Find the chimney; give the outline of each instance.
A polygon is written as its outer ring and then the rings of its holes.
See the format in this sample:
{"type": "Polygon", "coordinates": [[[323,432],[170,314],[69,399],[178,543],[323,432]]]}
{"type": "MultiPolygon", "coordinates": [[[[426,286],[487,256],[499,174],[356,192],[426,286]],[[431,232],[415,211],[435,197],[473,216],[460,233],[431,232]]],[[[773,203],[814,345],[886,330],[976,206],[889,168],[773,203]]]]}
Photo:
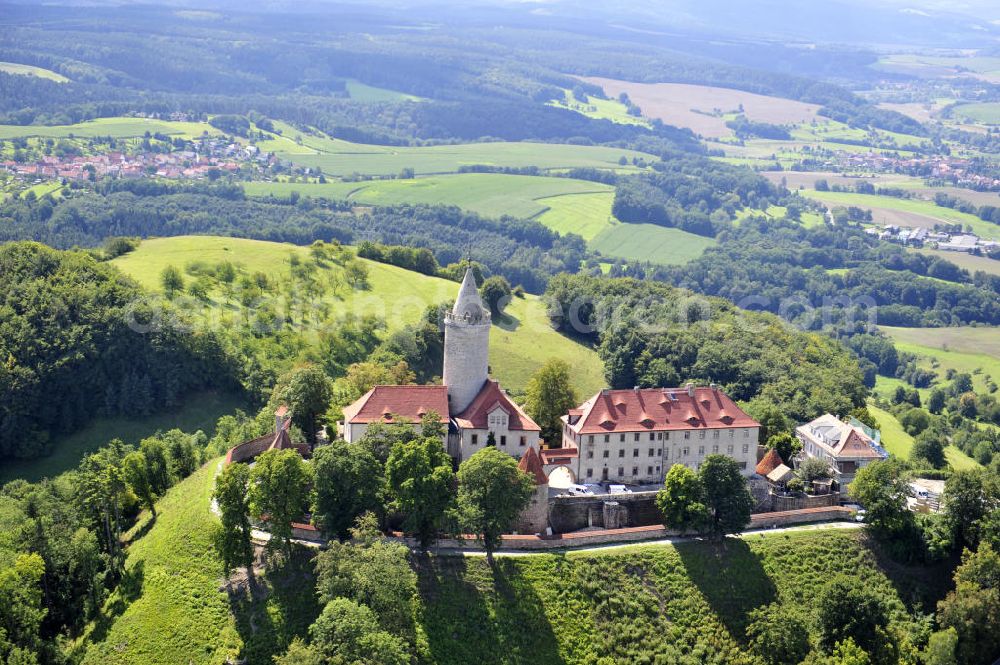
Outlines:
{"type": "Polygon", "coordinates": [[[688,396],[693,398],[695,395],[695,387],[693,383],[690,382],[686,384],[686,388],[688,396]]]}
{"type": "Polygon", "coordinates": [[[633,389],[636,394],[639,394],[640,390],[640,387],[635,385],[633,389]]]}
{"type": "Polygon", "coordinates": [[[716,383],[710,383],[710,387],[713,392],[718,390],[718,387],[716,383]]]}

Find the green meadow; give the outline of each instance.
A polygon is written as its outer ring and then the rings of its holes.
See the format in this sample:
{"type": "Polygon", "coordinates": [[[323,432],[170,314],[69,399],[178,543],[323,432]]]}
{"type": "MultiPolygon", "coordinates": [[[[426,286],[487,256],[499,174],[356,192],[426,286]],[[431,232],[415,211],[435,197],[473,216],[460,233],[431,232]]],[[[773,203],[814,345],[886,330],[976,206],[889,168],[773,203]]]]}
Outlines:
{"type": "Polygon", "coordinates": [[[589,244],[590,248],[599,252],[606,257],[634,260],[662,265],[680,265],[700,256],[706,249],[717,244],[714,239],[690,233],[674,228],[669,228],[651,224],[633,224],[617,223],[607,228],[594,237],[589,244]]]}
{"type": "Polygon", "coordinates": [[[533,166],[543,170],[552,170],[582,167],[620,169],[619,159],[650,159],[649,155],[629,150],[597,146],[524,142],[496,142],[422,146],[386,146],[354,143],[321,135],[304,133],[286,125],[275,123],[283,131],[280,137],[259,142],[260,149],[274,152],[300,166],[321,168],[327,176],[345,176],[356,173],[366,175],[397,175],[404,169],[412,169],[416,175],[455,173],[463,166],[481,165],[516,168],[533,166]]]}
{"type": "Polygon", "coordinates": [[[994,102],[982,102],[984,103],[962,104],[957,106],[952,109],[951,114],[954,117],[961,117],[973,122],[989,125],[995,125],[1000,124],[1000,103],[994,102]]]}
{"type": "Polygon", "coordinates": [[[0,62],[0,72],[18,75],[28,75],[51,80],[60,83],[69,82],[68,78],[54,71],[31,65],[7,62],[0,62]]]}
{"type": "Polygon", "coordinates": [[[553,100],[547,103],[548,105],[573,111],[594,119],[603,119],[622,124],[633,124],[647,127],[651,125],[649,120],[641,116],[634,116],[627,113],[628,107],[615,99],[602,99],[587,95],[587,103],[581,102],[573,97],[570,90],[564,89],[564,97],[559,100],[553,100]]]}
{"type": "MultiPolygon", "coordinates": [[[[491,364],[495,376],[513,392],[522,391],[533,373],[549,358],[562,358],[570,364],[574,385],[581,396],[589,395],[604,386],[603,365],[594,350],[556,332],[549,325],[543,303],[536,295],[513,299],[504,316],[497,319],[491,337],[491,364]]],[[[114,260],[113,264],[145,287],[155,291],[161,291],[160,276],[165,267],[172,265],[183,271],[188,262],[196,260],[211,264],[229,260],[248,273],[263,272],[279,284],[290,280],[289,254],[297,254],[306,260],[309,248],[286,244],[244,239],[202,236],[182,236],[143,241],[138,249],[114,260]]],[[[344,289],[323,296],[323,302],[335,311],[360,315],[373,314],[382,317],[390,331],[419,320],[428,306],[454,299],[458,286],[455,282],[408,271],[398,267],[361,259],[368,270],[368,288],[363,290],[344,289]]],[[[212,302],[204,316],[224,319],[234,316],[221,293],[211,293],[212,302]]],[[[335,268],[328,266],[320,270],[329,274],[335,268]]]]}
{"type": "Polygon", "coordinates": [[[347,91],[351,99],[360,102],[389,102],[412,101],[421,101],[422,98],[393,90],[372,86],[353,79],[348,79],[346,82],[347,91]]]}
{"type": "MultiPolygon", "coordinates": [[[[881,442],[888,452],[903,459],[909,459],[914,443],[914,438],[905,431],[897,418],[891,413],[875,406],[869,401],[868,406],[869,412],[874,416],[880,427],[881,437],[881,442]]],[[[945,447],[945,460],[955,470],[961,470],[981,467],[978,463],[955,446],[951,445],[945,447]]]]}
{"type": "Polygon", "coordinates": [[[22,137],[58,138],[77,137],[90,138],[100,136],[110,136],[116,138],[141,137],[147,132],[190,138],[199,137],[205,133],[220,134],[217,130],[207,123],[195,122],[178,122],[144,118],[111,117],[92,120],[70,125],[43,126],[37,125],[0,125],[0,139],[8,139],[22,137]]]}
{"type": "Polygon", "coordinates": [[[996,382],[1000,382],[1000,330],[994,327],[905,328],[880,326],[881,330],[893,338],[898,350],[915,354],[922,359],[922,365],[938,372],[942,380],[945,372],[949,368],[959,372],[972,374],[974,386],[980,392],[986,391],[986,377],[990,377],[996,382]]]}
{"type": "Polygon", "coordinates": [[[442,176],[433,176],[409,179],[395,179],[354,182],[301,183],[283,182],[250,182],[243,185],[248,195],[286,197],[293,191],[303,195],[349,200],[364,204],[391,205],[404,203],[454,205],[485,216],[498,217],[505,215],[527,218],[542,214],[555,205],[552,197],[593,193],[602,194],[609,198],[608,213],[613,190],[611,186],[577,179],[482,173],[467,173],[442,176]]]}
{"type": "MultiPolygon", "coordinates": [[[[754,534],[717,543],[697,541],[668,545],[634,545],[597,552],[544,553],[521,557],[499,557],[494,570],[480,557],[429,556],[416,561],[419,595],[415,612],[421,661],[445,665],[533,663],[539,665],[616,662],[758,662],[747,650],[745,634],[751,610],[772,603],[803,611],[814,607],[825,584],[838,573],[859,576],[888,604],[895,621],[915,629],[917,613],[931,610],[950,584],[949,569],[889,564],[856,529],[808,529],[776,534],[754,534]]],[[[286,567],[269,567],[261,579],[263,589],[252,599],[244,592],[229,594],[222,585],[221,565],[212,546],[211,533],[218,521],[208,507],[218,460],[214,460],[170,490],[157,504],[159,516],[154,522],[146,514],[128,536],[125,581],[105,603],[105,615],[79,642],[83,665],[217,665],[237,661],[263,665],[285,649],[294,636],[302,636],[319,611],[310,567],[302,550],[286,567]]]]}

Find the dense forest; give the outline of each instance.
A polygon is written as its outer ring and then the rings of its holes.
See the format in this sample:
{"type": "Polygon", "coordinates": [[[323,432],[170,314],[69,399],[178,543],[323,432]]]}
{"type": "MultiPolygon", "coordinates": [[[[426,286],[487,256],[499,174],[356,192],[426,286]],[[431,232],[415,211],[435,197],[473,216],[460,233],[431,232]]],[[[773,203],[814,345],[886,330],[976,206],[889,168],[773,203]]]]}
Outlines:
{"type": "Polygon", "coordinates": [[[818,329],[827,326],[868,322],[873,316],[883,325],[914,326],[935,326],[977,322],[1000,325],[1000,277],[982,272],[971,274],[945,259],[910,253],[897,246],[876,240],[856,226],[840,225],[833,228],[805,228],[792,220],[749,219],[719,235],[720,244],[681,268],[652,270],[652,276],[704,294],[720,296],[747,307],[777,312],[807,328],[818,329]],[[849,267],[845,274],[827,272],[849,267]]]}
{"type": "Polygon", "coordinates": [[[146,415],[177,404],[182,397],[199,387],[235,385],[236,375],[230,358],[210,334],[156,325],[170,315],[157,304],[143,301],[143,292],[113,269],[80,252],[56,252],[37,243],[7,243],[0,247],[0,353],[5,360],[0,369],[0,457],[32,457],[51,452],[48,443],[52,434],[70,432],[97,415],[146,415]]]}
{"type": "Polygon", "coordinates": [[[823,335],[795,331],[771,314],[742,311],[720,298],[703,298],[670,286],[631,279],[615,279],[562,275],[550,281],[546,294],[553,325],[567,334],[583,336],[598,345],[608,383],[612,388],[671,386],[687,380],[718,384],[735,399],[777,406],[791,421],[807,421],[825,412],[846,413],[863,404],[867,391],[855,356],[837,342],[823,335]]]}

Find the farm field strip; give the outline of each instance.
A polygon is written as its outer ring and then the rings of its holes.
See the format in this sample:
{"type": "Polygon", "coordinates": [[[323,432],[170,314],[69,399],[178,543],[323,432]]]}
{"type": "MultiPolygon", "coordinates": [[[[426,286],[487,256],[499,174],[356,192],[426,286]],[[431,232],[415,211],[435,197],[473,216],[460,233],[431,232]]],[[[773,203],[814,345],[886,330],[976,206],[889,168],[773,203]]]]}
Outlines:
{"type": "Polygon", "coordinates": [[[489,217],[508,215],[525,218],[535,217],[542,223],[560,232],[575,232],[585,235],[581,229],[597,226],[598,230],[608,223],[614,192],[613,186],[576,179],[538,176],[474,173],[441,176],[430,176],[418,178],[351,182],[305,183],[275,182],[251,182],[243,185],[250,196],[287,196],[294,191],[302,195],[350,200],[373,205],[414,204],[430,204],[453,205],[489,217]]]}
{"type": "Polygon", "coordinates": [[[936,224],[959,224],[971,227],[974,233],[985,238],[1000,238],[1000,226],[986,222],[973,215],[937,205],[929,201],[865,194],[838,192],[817,192],[813,190],[800,190],[802,195],[833,206],[853,206],[869,209],[873,212],[874,222],[881,224],[898,224],[904,226],[931,228],[936,224]]]}
{"type": "Polygon", "coordinates": [[[659,119],[668,124],[688,128],[701,135],[712,137],[733,136],[732,130],[725,126],[725,119],[714,113],[716,109],[722,113],[733,112],[742,104],[746,117],[751,120],[779,124],[798,124],[815,120],[820,106],[782,98],[755,94],[734,89],[709,86],[672,83],[637,83],[598,77],[585,77],[584,81],[601,86],[609,97],[616,97],[622,92],[626,92],[632,101],[641,108],[644,116],[659,119]]]}
{"type": "Polygon", "coordinates": [[[663,265],[680,265],[700,256],[707,248],[717,244],[714,239],[689,233],[675,228],[669,228],[651,224],[621,224],[614,225],[602,231],[590,241],[589,246],[606,257],[640,261],[663,265]]]}
{"type": "Polygon", "coordinates": [[[142,137],[147,132],[192,138],[200,136],[205,133],[216,135],[221,133],[206,122],[182,122],[168,121],[146,118],[112,117],[92,120],[70,125],[45,126],[37,125],[0,125],[0,139],[8,139],[22,137],[65,138],[72,136],[85,138],[110,136],[116,138],[142,137]]]}
{"type": "Polygon", "coordinates": [[[40,67],[30,65],[8,62],[0,62],[0,72],[18,75],[28,75],[46,79],[61,83],[69,82],[70,79],[54,71],[40,67]]]}

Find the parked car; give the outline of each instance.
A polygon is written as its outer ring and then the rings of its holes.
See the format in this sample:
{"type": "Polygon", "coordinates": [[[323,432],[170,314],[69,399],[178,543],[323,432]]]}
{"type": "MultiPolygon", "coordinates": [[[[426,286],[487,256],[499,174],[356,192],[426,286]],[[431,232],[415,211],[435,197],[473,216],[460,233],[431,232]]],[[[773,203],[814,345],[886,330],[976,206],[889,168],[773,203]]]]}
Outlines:
{"type": "Polygon", "coordinates": [[[609,485],[608,490],[609,494],[630,494],[634,492],[630,489],[624,485],[609,485]]]}
{"type": "Polygon", "coordinates": [[[571,496],[584,496],[593,495],[594,493],[591,489],[584,485],[573,484],[568,486],[566,490],[566,493],[571,496]]]}
{"type": "Polygon", "coordinates": [[[588,483],[583,486],[589,490],[590,490],[590,494],[596,495],[600,495],[607,494],[607,492],[602,485],[598,484],[592,484],[588,483]]]}

